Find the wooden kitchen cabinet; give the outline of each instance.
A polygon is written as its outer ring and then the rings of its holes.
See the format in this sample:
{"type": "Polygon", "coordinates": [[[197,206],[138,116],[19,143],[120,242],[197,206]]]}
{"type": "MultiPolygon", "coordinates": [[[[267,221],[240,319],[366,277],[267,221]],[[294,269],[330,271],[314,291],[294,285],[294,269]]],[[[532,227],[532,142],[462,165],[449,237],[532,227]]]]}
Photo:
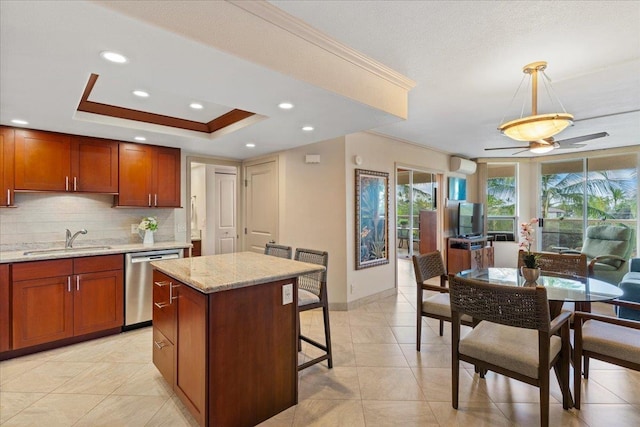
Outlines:
{"type": "Polygon", "coordinates": [[[119,193],[116,199],[116,205],[124,207],[180,207],[180,149],[129,143],[120,143],[119,152],[119,193]]]}
{"type": "Polygon", "coordinates": [[[12,266],[13,279],[12,288],[12,340],[13,350],[121,327],[124,321],[123,312],[123,255],[106,255],[100,256],[58,260],[17,263],[12,266]]]}
{"type": "Polygon", "coordinates": [[[123,255],[107,255],[105,256],[74,258],[74,279],[75,283],[74,298],[74,335],[76,336],[123,326],[124,313],[123,306],[124,297],[123,270],[123,255]]]}
{"type": "Polygon", "coordinates": [[[71,142],[71,169],[72,185],[73,191],[82,192],[118,194],[118,153],[119,143],[116,141],[94,138],[78,136],[73,136],[71,142]]]}
{"type": "Polygon", "coordinates": [[[207,407],[206,395],[207,377],[202,373],[207,372],[207,325],[208,313],[207,309],[208,301],[207,296],[187,286],[183,285],[176,288],[177,296],[176,324],[175,363],[176,367],[174,383],[174,391],[200,424],[205,425],[207,407]]]}
{"type": "Polygon", "coordinates": [[[9,207],[14,205],[14,167],[15,151],[14,130],[6,127],[0,127],[0,206],[5,207],[9,207]]]}
{"type": "Polygon", "coordinates": [[[8,351],[11,347],[10,342],[10,294],[10,269],[9,264],[0,264],[0,352],[8,351]]]}
{"type": "Polygon", "coordinates": [[[71,137],[68,135],[49,132],[15,129],[15,189],[26,191],[69,191],[71,162],[71,137]]]}
{"type": "Polygon", "coordinates": [[[74,136],[49,132],[17,129],[15,133],[15,189],[19,191],[54,191],[65,192],[118,193],[118,142],[95,138],[74,136]]]}
{"type": "Polygon", "coordinates": [[[14,264],[12,268],[13,277],[12,292],[12,344],[13,350],[67,338],[73,336],[73,295],[71,285],[73,266],[72,258],[63,260],[39,261],[14,264]]]}
{"type": "Polygon", "coordinates": [[[153,362],[200,425],[205,425],[206,401],[206,377],[202,372],[206,372],[207,314],[207,296],[188,287],[161,272],[154,270],[153,277],[154,286],[153,291],[153,362]]]}

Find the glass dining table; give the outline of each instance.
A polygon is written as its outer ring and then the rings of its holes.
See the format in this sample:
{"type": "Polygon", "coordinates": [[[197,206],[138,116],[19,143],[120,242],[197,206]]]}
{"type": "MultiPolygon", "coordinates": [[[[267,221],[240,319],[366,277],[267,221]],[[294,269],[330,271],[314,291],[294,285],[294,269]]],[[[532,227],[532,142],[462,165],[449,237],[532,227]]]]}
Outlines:
{"type": "MultiPolygon", "coordinates": [[[[586,303],[611,300],[623,296],[623,291],[616,286],[597,279],[574,276],[557,276],[547,274],[543,271],[536,283],[543,286],[547,289],[547,297],[549,301],[550,315],[553,319],[560,313],[564,302],[582,302],[586,303]]],[[[489,268],[474,270],[466,270],[459,272],[457,276],[486,282],[492,284],[510,286],[525,286],[525,281],[516,268],[489,268]]]]}

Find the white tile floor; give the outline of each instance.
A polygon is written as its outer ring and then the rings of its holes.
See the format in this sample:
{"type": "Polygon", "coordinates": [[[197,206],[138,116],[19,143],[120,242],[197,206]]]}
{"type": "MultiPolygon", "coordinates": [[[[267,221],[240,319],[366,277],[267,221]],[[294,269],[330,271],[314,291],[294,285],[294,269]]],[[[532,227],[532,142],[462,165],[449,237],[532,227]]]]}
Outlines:
{"type": "MultiPolygon", "coordinates": [[[[415,307],[414,278],[410,261],[399,260],[400,285],[399,294],[349,312],[331,312],[332,339],[334,348],[334,367],[331,371],[323,364],[314,366],[299,374],[299,404],[265,422],[263,426],[418,426],[539,426],[538,389],[489,372],[483,381],[468,368],[461,370],[460,407],[456,412],[451,406],[449,328],[443,337],[437,336],[437,322],[424,321],[421,353],[415,351],[415,307]]],[[[194,421],[177,399],[151,362],[151,328],[146,328],[72,346],[6,361],[0,363],[0,425],[7,426],[175,426],[195,425],[194,421]]],[[[557,384],[553,385],[550,410],[551,426],[640,426],[640,373],[592,360],[590,380],[583,382],[583,410],[564,411],[560,402],[561,395],[557,384]]],[[[302,318],[302,329],[319,338],[323,335],[321,313],[307,311],[302,318]]]]}

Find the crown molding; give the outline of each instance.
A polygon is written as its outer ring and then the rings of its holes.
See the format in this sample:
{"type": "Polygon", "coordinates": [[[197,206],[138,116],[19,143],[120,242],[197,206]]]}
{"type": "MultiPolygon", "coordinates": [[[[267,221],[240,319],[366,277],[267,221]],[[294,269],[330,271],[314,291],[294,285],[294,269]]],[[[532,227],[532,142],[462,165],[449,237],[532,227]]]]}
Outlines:
{"type": "Polygon", "coordinates": [[[250,13],[255,16],[281,28],[282,29],[363,69],[378,76],[407,91],[416,86],[416,82],[396,71],[368,57],[330,37],[301,20],[287,13],[266,1],[226,0],[230,3],[250,13]]]}

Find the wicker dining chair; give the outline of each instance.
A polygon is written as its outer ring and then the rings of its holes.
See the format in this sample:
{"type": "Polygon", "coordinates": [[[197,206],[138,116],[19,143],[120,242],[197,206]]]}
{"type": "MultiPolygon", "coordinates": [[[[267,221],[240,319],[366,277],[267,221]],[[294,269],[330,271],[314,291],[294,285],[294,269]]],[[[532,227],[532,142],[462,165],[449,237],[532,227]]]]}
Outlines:
{"type": "Polygon", "coordinates": [[[282,258],[291,259],[292,253],[292,247],[290,246],[279,245],[274,243],[267,243],[265,246],[264,254],[278,257],[282,258]]]}
{"type": "Polygon", "coordinates": [[[489,370],[535,386],[539,387],[541,427],[549,426],[549,412],[550,368],[555,369],[563,395],[563,409],[570,409],[569,378],[570,346],[569,329],[570,313],[564,312],[551,321],[546,290],[543,286],[525,287],[492,284],[450,275],[449,280],[452,318],[452,405],[456,410],[458,406],[460,360],[473,364],[482,377],[489,370]],[[460,332],[462,314],[470,315],[478,324],[462,338],[460,332]]]}
{"type": "MultiPolygon", "coordinates": [[[[531,252],[535,257],[542,272],[547,275],[553,275],[586,278],[589,276],[589,271],[586,254],[562,254],[546,252],[531,252]]],[[[576,310],[591,312],[591,304],[587,302],[580,302],[576,303],[570,302],[565,302],[562,309],[572,313],[576,310]]],[[[524,256],[525,252],[521,250],[518,254],[518,261],[517,266],[519,268],[524,266],[524,256]]]]}
{"type": "Polygon", "coordinates": [[[298,279],[298,310],[301,312],[318,308],[322,308],[325,337],[324,345],[302,334],[300,330],[300,320],[298,324],[299,350],[301,340],[306,342],[325,352],[324,354],[298,366],[298,370],[304,369],[314,364],[327,360],[328,368],[333,368],[330,329],[329,312],[327,290],[327,278],[328,252],[297,248],[295,252],[295,260],[310,263],[321,265],[325,267],[325,271],[300,276],[298,279]]]}
{"type": "MultiPolygon", "coordinates": [[[[548,273],[569,276],[588,277],[588,266],[586,254],[562,254],[546,252],[532,252],[536,259],[541,271],[548,273]]],[[[524,266],[524,256],[526,252],[519,250],[518,257],[518,268],[524,266]]]]}
{"type": "MultiPolygon", "coordinates": [[[[576,311],[574,317],[574,352],[573,356],[574,374],[574,407],[580,410],[582,373],[587,380],[589,372],[589,358],[593,358],[634,370],[640,371],[640,321],[619,318],[584,312],[576,311]],[[584,359],[584,370],[582,369],[584,359]]],[[[637,310],[640,314],[640,304],[621,300],[614,300],[609,303],[632,310],[637,310]]]]}
{"type": "MultiPolygon", "coordinates": [[[[440,251],[434,251],[424,254],[412,256],[416,280],[417,298],[417,330],[416,349],[420,352],[421,345],[422,317],[429,317],[439,320],[439,335],[443,337],[444,329],[444,321],[451,321],[451,315],[448,290],[446,283],[448,278],[440,251]],[[438,277],[440,281],[439,286],[425,283],[428,280],[438,277]],[[438,292],[424,299],[423,298],[424,290],[438,292]]],[[[472,323],[472,319],[465,315],[462,323],[470,326],[472,323]]]]}

